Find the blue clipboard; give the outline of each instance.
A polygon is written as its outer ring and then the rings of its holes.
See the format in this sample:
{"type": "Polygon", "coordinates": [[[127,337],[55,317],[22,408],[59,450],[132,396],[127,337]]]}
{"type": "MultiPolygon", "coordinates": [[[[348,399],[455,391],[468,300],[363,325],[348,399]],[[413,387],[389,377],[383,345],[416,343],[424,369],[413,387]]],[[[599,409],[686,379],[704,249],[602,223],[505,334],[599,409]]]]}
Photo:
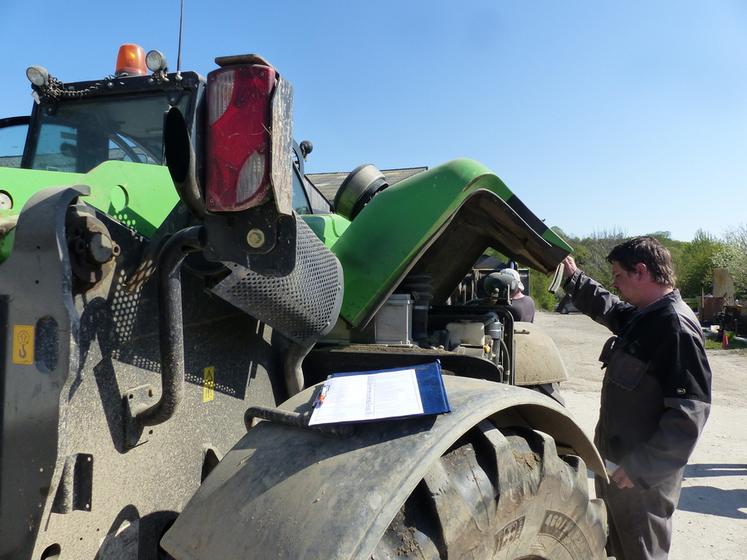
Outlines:
{"type": "Polygon", "coordinates": [[[331,374],[329,378],[362,375],[374,375],[378,373],[394,372],[405,370],[415,370],[417,382],[423,409],[422,415],[426,415],[446,413],[451,411],[443,381],[440,361],[436,361],[425,364],[380,370],[344,372],[331,374]]]}

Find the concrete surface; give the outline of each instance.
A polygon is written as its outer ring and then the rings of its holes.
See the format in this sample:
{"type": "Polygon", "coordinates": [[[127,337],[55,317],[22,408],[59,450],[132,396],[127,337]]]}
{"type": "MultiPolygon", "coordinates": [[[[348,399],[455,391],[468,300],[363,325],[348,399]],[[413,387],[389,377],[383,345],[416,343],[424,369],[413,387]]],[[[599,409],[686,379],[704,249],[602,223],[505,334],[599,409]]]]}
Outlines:
{"type": "MultiPolygon", "coordinates": [[[[686,469],[681,498],[673,520],[674,531],[669,560],[733,560],[747,557],[747,350],[716,350],[707,352],[713,375],[713,404],[709,420],[686,469]]],[[[569,409],[584,429],[591,435],[597,420],[602,373],[599,366],[598,356],[604,342],[611,333],[582,314],[563,315],[545,312],[537,314],[535,322],[544,328],[557,344],[572,378],[560,387],[569,409]]]]}

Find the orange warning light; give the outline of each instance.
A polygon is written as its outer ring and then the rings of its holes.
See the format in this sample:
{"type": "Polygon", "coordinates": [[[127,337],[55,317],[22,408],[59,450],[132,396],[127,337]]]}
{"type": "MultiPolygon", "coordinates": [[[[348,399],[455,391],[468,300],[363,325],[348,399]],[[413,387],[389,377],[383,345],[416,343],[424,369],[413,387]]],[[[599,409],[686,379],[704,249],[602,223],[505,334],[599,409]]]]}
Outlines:
{"type": "Polygon", "coordinates": [[[127,76],[142,76],[148,73],[145,61],[145,52],[141,46],[134,44],[124,44],[120,46],[117,58],[115,74],[118,76],[126,75],[127,76]]]}

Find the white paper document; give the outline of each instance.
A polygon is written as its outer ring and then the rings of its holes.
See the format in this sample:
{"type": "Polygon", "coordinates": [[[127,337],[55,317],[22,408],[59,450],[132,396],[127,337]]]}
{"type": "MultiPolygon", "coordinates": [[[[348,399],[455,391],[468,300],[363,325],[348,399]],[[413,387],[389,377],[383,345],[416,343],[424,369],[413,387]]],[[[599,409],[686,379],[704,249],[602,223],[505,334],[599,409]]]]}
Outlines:
{"type": "Polygon", "coordinates": [[[420,414],[424,412],[415,370],[411,369],[398,370],[332,377],[325,382],[310,419],[309,425],[382,419],[420,414]]]}

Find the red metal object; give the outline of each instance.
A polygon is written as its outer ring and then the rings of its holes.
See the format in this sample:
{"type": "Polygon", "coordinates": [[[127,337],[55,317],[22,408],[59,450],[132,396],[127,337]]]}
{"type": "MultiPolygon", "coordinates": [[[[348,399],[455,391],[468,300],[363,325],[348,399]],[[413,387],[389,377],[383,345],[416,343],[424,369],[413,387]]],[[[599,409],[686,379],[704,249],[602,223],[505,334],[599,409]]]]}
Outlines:
{"type": "Polygon", "coordinates": [[[261,65],[227,66],[208,74],[207,96],[208,110],[206,203],[210,212],[228,212],[245,210],[265,202],[270,195],[271,113],[272,94],[277,80],[276,72],[272,67],[261,65]]]}

